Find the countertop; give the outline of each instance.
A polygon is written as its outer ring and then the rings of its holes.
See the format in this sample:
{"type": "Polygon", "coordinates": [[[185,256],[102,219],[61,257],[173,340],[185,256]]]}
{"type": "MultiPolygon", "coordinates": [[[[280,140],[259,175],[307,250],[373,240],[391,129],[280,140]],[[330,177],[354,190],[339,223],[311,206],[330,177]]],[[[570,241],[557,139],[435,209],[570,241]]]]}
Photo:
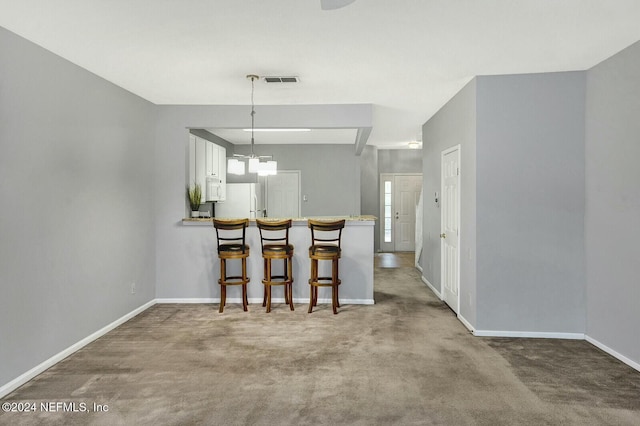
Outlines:
{"type": "MultiPolygon", "coordinates": [[[[366,224],[357,222],[370,222],[375,223],[377,217],[370,215],[352,215],[350,216],[315,216],[295,218],[291,218],[294,225],[306,225],[308,219],[322,220],[327,221],[332,221],[344,219],[349,224],[366,224]]],[[[183,218],[182,221],[183,225],[210,225],[212,221],[212,218],[183,218]]],[[[266,221],[273,220],[273,221],[287,219],[289,218],[278,218],[269,217],[265,218],[260,218],[266,221]]],[[[249,219],[251,224],[255,224],[256,219],[249,219]]]]}

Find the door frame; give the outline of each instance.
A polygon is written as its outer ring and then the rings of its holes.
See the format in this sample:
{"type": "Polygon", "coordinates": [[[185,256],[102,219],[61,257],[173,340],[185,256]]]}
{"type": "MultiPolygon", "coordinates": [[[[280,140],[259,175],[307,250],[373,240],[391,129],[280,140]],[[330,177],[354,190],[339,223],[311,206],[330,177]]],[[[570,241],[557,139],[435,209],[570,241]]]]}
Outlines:
{"type": "MultiPolygon", "coordinates": [[[[460,203],[461,197],[461,182],[462,166],[461,145],[459,144],[446,149],[441,152],[440,171],[440,198],[441,206],[445,204],[444,201],[445,194],[444,185],[444,170],[442,166],[444,162],[445,155],[453,152],[458,151],[457,198],[457,218],[458,228],[456,250],[457,260],[458,258],[456,275],[458,278],[457,300],[456,302],[457,308],[452,310],[459,316],[461,291],[460,286],[460,243],[462,231],[461,226],[461,207],[460,203]]],[[[445,292],[444,283],[445,266],[444,249],[444,241],[440,237],[440,269],[441,297],[444,301],[445,292]]],[[[444,223],[444,215],[440,208],[440,232],[443,233],[444,223]]]]}
{"type": "Polygon", "coordinates": [[[392,219],[396,217],[393,212],[395,211],[395,176],[423,176],[423,173],[381,173],[379,176],[379,203],[380,221],[379,219],[380,227],[379,231],[380,243],[380,252],[395,252],[395,220],[392,220],[391,232],[392,240],[389,244],[384,242],[384,180],[391,180],[392,184],[392,196],[391,200],[392,214],[392,219]]]}

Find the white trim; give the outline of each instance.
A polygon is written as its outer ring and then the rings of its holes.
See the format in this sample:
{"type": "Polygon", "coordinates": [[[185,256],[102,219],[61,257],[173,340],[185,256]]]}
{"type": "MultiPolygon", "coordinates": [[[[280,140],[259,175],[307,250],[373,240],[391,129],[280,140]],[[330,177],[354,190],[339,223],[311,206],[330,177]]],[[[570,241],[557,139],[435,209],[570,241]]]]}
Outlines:
{"type": "MultiPolygon", "coordinates": [[[[156,303],[161,304],[220,304],[220,298],[161,298],[156,300],[156,303]]],[[[375,304],[374,299],[346,299],[340,298],[340,304],[354,304],[371,305],[375,304]]],[[[309,297],[304,297],[302,298],[294,298],[294,303],[302,304],[309,303],[309,297]]],[[[239,297],[227,298],[226,303],[234,303],[241,304],[243,300],[239,297]]],[[[249,304],[262,304],[264,298],[248,298],[249,304]]],[[[318,298],[318,303],[325,304],[331,304],[333,300],[326,298],[318,298]]],[[[272,303],[284,303],[284,298],[280,297],[276,298],[272,297],[272,303]]]]}
{"type": "Polygon", "coordinates": [[[519,331],[484,330],[474,330],[473,335],[480,337],[510,337],[533,338],[565,339],[572,340],[584,340],[586,336],[582,333],[573,333],[551,332],[541,332],[519,331]]]}
{"type": "Polygon", "coordinates": [[[475,328],[471,325],[471,323],[466,320],[462,315],[458,314],[457,317],[460,322],[471,332],[473,333],[475,332],[475,328]]]}
{"type": "Polygon", "coordinates": [[[419,263],[415,265],[416,269],[418,269],[422,274],[423,270],[423,269],[419,263]]]}
{"type": "Polygon", "coordinates": [[[634,361],[630,359],[616,351],[612,349],[595,339],[585,334],[585,340],[603,351],[616,358],[622,362],[628,365],[636,370],[640,371],[640,363],[634,361]]]}
{"type": "Polygon", "coordinates": [[[148,302],[86,337],[58,353],[19,376],[13,380],[0,387],[0,399],[19,387],[80,349],[122,324],[154,305],[157,300],[152,300],[148,302]]]}
{"type": "MultiPolygon", "coordinates": [[[[220,298],[157,298],[155,303],[162,304],[205,304],[218,303],[220,302],[220,298]]],[[[228,298],[228,301],[231,301],[231,298],[228,298]]],[[[237,300],[241,303],[240,299],[237,300]]]]}
{"type": "Polygon", "coordinates": [[[426,277],[422,276],[421,277],[422,282],[426,284],[437,297],[441,300],[442,300],[442,294],[430,283],[426,277]]]}

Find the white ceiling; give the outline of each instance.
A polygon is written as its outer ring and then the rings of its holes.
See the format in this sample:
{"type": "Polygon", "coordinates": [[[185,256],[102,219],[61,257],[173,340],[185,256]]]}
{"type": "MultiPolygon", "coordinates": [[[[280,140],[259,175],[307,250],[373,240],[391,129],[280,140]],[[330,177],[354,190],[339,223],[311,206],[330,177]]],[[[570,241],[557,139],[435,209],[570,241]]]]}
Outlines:
{"type": "Polygon", "coordinates": [[[188,104],[249,105],[250,87],[246,74],[299,76],[301,83],[279,87],[256,82],[255,101],[257,105],[373,103],[373,129],[368,143],[381,147],[404,146],[419,136],[421,125],[475,75],[484,75],[579,70],[587,69],[640,39],[640,0],[358,0],[343,9],[322,12],[319,0],[58,0],[0,0],[0,25],[156,104],[188,104]]]}

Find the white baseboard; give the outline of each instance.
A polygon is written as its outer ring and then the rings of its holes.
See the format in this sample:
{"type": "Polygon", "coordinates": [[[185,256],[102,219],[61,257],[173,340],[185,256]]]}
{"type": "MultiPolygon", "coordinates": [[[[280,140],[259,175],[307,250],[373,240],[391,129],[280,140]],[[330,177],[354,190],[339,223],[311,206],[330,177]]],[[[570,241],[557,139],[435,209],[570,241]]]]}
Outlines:
{"type": "Polygon", "coordinates": [[[419,263],[415,265],[416,269],[417,269],[422,273],[423,273],[423,269],[419,263]]]}
{"type": "MultiPolygon", "coordinates": [[[[217,298],[160,298],[155,300],[156,303],[161,304],[182,304],[180,303],[189,304],[220,304],[220,297],[217,298]]],[[[357,304],[372,305],[375,303],[373,299],[346,299],[340,298],[340,304],[357,304]]],[[[226,303],[242,303],[242,299],[238,297],[227,297],[226,303]]],[[[249,304],[262,304],[264,298],[260,297],[261,298],[248,298],[249,304]]],[[[309,303],[309,298],[305,297],[303,298],[294,298],[294,303],[300,304],[309,303]]],[[[317,302],[323,304],[331,304],[333,300],[326,298],[318,298],[317,302]]],[[[272,297],[272,303],[284,303],[284,298],[280,297],[276,298],[272,297]]]]}
{"type": "Polygon", "coordinates": [[[462,324],[471,332],[475,332],[475,328],[471,325],[471,323],[466,320],[462,315],[458,314],[457,317],[462,324]]]}
{"type": "MultiPolygon", "coordinates": [[[[220,298],[160,298],[156,299],[156,304],[203,304],[218,303],[220,302],[220,298]]],[[[227,301],[234,303],[231,298],[227,298],[227,301]]],[[[238,303],[241,303],[241,301],[238,297],[238,303]]]]}
{"type": "MultiPolygon", "coordinates": [[[[483,330],[473,330],[467,326],[472,331],[475,336],[482,337],[506,337],[529,338],[543,338],[560,339],[585,340],[595,346],[634,369],[640,372],[640,363],[637,362],[623,355],[593,338],[585,334],[579,333],[566,333],[544,332],[531,332],[509,331],[483,330]]],[[[464,323],[466,322],[460,317],[458,318],[464,323]]]]}
{"type": "Polygon", "coordinates": [[[616,351],[612,349],[595,339],[594,339],[587,335],[585,335],[585,340],[590,343],[612,356],[614,357],[638,371],[640,371],[640,363],[634,361],[630,359],[616,351]]]}
{"type": "Polygon", "coordinates": [[[443,299],[441,293],[423,276],[421,276],[421,278],[422,282],[426,284],[439,299],[441,300],[443,299]]]}
{"type": "Polygon", "coordinates": [[[474,330],[473,335],[480,337],[510,337],[533,338],[565,339],[576,340],[584,340],[586,336],[582,333],[573,333],[551,332],[538,332],[516,331],[485,330],[484,330],[474,330]]]}
{"type": "Polygon", "coordinates": [[[79,341],[53,356],[11,381],[5,384],[0,387],[0,398],[3,397],[67,357],[93,341],[139,314],[155,304],[156,300],[152,300],[139,307],[97,331],[79,341]]]}

